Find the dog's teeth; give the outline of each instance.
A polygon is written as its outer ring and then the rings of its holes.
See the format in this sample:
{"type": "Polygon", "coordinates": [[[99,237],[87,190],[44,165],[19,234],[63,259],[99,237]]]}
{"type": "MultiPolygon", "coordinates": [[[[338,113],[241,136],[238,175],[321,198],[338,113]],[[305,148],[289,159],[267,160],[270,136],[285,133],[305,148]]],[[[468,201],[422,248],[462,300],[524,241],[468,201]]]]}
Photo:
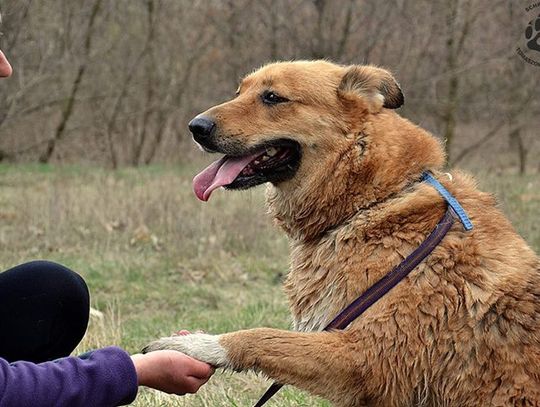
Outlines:
{"type": "Polygon", "coordinates": [[[263,155],[265,156],[262,156],[262,161],[266,161],[270,159],[271,158],[267,155],[263,155]]]}
{"type": "Polygon", "coordinates": [[[271,157],[275,155],[277,153],[277,149],[273,147],[271,147],[266,149],[266,154],[271,157]]]}

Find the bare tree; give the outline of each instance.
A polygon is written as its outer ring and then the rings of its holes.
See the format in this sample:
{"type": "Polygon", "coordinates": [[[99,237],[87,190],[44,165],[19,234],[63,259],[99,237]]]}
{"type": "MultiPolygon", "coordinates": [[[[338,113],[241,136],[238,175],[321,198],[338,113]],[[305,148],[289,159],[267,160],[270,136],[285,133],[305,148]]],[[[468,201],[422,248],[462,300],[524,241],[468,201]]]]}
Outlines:
{"type": "Polygon", "coordinates": [[[64,107],[60,121],[57,127],[53,138],[48,141],[46,149],[39,158],[39,162],[48,164],[55,150],[57,143],[61,140],[65,133],[66,126],[72,114],[76,100],[83,77],[88,65],[88,59],[90,56],[95,21],[102,2],[102,0],[95,0],[91,10],[90,16],[86,30],[84,46],[84,52],[83,57],[78,69],[72,85],[70,93],[64,107]]]}
{"type": "Polygon", "coordinates": [[[31,0],[2,0],[3,25],[0,46],[8,52],[15,69],[14,78],[0,83],[4,97],[0,98],[0,159],[15,161],[85,161],[115,168],[126,165],[138,166],[156,162],[189,160],[193,154],[178,154],[192,149],[186,129],[189,117],[232,95],[241,76],[271,60],[326,58],[343,64],[366,63],[381,65],[393,71],[404,89],[406,102],[402,113],[445,139],[451,164],[469,165],[476,159],[484,159],[484,165],[516,165],[523,172],[540,147],[534,140],[533,119],[540,111],[540,96],[535,91],[537,71],[515,55],[515,45],[529,19],[519,5],[499,0],[402,1],[352,0],[235,0],[202,2],[143,0],[90,1],[54,0],[44,3],[31,0]],[[486,148],[493,152],[489,160],[483,158],[486,148]]]}
{"type": "Polygon", "coordinates": [[[474,22],[480,12],[473,9],[473,0],[449,0],[446,18],[446,67],[448,74],[448,80],[446,100],[442,115],[444,122],[444,137],[448,161],[452,164],[452,149],[454,141],[458,106],[460,102],[460,74],[459,69],[462,62],[461,58],[465,49],[466,41],[469,36],[471,26],[474,22]],[[459,10],[461,15],[462,23],[459,23],[458,14],[459,10]]]}

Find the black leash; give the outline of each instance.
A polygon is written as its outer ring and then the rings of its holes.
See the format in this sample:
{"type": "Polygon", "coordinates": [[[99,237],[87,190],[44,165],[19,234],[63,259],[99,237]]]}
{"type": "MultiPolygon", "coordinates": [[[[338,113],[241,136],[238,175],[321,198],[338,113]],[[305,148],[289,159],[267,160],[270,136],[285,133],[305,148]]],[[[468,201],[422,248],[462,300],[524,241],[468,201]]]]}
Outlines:
{"type": "MultiPolygon", "coordinates": [[[[472,230],[472,224],[462,207],[452,195],[430,174],[426,172],[422,179],[435,187],[448,203],[448,207],[444,215],[426,239],[408,256],[396,267],[369,288],[350,304],[324,328],[324,331],[335,329],[345,329],[348,325],[362,314],[372,305],[381,298],[404,278],[430,254],[443,239],[454,223],[454,214],[459,218],[466,230],[472,230]]],[[[284,386],[275,381],[259,400],[254,407],[261,407],[275,394],[284,386]]]]}

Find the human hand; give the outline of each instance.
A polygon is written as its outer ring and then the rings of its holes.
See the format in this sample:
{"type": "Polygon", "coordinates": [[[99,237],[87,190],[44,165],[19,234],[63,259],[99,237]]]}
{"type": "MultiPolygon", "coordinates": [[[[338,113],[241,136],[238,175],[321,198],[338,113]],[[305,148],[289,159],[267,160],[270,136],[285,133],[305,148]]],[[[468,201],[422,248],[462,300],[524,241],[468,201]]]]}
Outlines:
{"type": "Polygon", "coordinates": [[[209,365],[192,358],[182,353],[171,350],[160,350],[144,354],[136,354],[131,356],[136,369],[139,385],[153,388],[167,393],[180,395],[197,392],[200,387],[207,382],[215,370],[209,365]]]}
{"type": "MultiPolygon", "coordinates": [[[[183,336],[190,335],[191,333],[190,331],[186,330],[180,330],[173,333],[172,336],[183,336]]],[[[200,333],[198,332],[202,333],[202,331],[196,331],[196,332],[200,333]]]]}

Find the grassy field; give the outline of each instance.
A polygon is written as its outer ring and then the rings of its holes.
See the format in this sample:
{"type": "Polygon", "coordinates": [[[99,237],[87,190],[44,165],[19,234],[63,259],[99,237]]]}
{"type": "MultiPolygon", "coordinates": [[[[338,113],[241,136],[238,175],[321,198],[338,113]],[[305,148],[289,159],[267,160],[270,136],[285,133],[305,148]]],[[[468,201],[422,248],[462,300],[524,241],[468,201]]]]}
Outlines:
{"type": "MultiPolygon", "coordinates": [[[[199,203],[191,191],[191,178],[201,165],[176,168],[127,169],[112,173],[101,169],[72,167],[0,166],[0,265],[3,269],[31,259],[43,258],[61,262],[82,274],[90,286],[93,307],[103,313],[103,317],[92,319],[87,335],[78,351],[116,343],[135,353],[148,341],[181,328],[215,333],[260,326],[287,328],[290,322],[285,299],[280,286],[288,264],[287,241],[265,215],[262,188],[239,193],[217,191],[209,203],[199,203]]],[[[251,406],[270,382],[252,374],[217,373],[197,395],[177,398],[142,390],[134,406],[251,406]]],[[[478,177],[483,188],[497,194],[503,208],[519,231],[536,250],[540,250],[540,179],[538,175],[523,177],[512,175],[484,176],[478,177]]],[[[287,387],[269,406],[330,406],[326,402],[287,387]]]]}

